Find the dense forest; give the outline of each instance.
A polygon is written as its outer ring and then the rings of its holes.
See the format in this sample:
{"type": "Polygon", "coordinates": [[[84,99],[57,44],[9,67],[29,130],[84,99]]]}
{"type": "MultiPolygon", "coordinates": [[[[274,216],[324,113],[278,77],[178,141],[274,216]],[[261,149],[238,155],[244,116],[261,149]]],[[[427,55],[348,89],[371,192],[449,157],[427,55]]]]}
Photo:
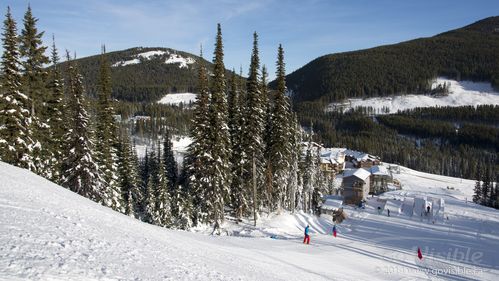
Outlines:
{"type": "Polygon", "coordinates": [[[301,107],[300,123],[312,125],[320,140],[325,146],[344,147],[364,151],[380,156],[383,161],[400,164],[415,169],[432,173],[474,179],[478,177],[477,170],[479,165],[490,167],[496,175],[499,170],[498,144],[499,136],[498,120],[499,114],[499,106],[486,106],[470,107],[419,108],[390,115],[371,116],[366,114],[364,110],[359,109],[344,113],[322,111],[317,108],[313,110],[305,110],[301,107]]]}
{"type": "Polygon", "coordinates": [[[490,17],[465,27],[444,33],[428,38],[423,38],[392,45],[383,46],[365,50],[326,55],[316,59],[287,76],[287,85],[293,96],[294,102],[315,101],[327,103],[353,97],[389,96],[394,94],[425,93],[430,90],[431,80],[437,76],[444,76],[458,80],[465,79],[479,81],[491,81],[494,87],[499,87],[499,17],[490,17]]]}

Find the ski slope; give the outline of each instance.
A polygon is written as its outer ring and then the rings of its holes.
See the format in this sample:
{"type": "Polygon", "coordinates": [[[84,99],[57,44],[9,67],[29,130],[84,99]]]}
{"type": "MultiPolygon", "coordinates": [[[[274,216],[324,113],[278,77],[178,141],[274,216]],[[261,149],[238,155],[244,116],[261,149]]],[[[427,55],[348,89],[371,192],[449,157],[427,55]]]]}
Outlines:
{"type": "Polygon", "coordinates": [[[171,93],[166,95],[157,102],[161,104],[175,105],[179,106],[181,104],[187,106],[191,103],[194,103],[197,95],[193,93],[171,93]]]}
{"type": "Polygon", "coordinates": [[[437,78],[433,84],[432,88],[445,83],[449,86],[449,95],[438,97],[427,95],[402,95],[387,97],[381,97],[362,99],[350,99],[341,103],[331,103],[325,111],[329,111],[340,108],[344,111],[355,108],[362,107],[370,107],[374,109],[377,114],[395,113],[400,110],[401,111],[411,109],[418,107],[443,107],[448,106],[453,107],[464,106],[491,105],[499,105],[499,93],[492,88],[490,83],[483,82],[461,81],[457,81],[444,78],[437,78]],[[384,107],[389,112],[383,112],[384,107]]]}
{"type": "Polygon", "coordinates": [[[499,270],[499,212],[494,210],[463,201],[471,192],[474,182],[426,174],[404,168],[396,176],[404,183],[404,190],[387,193],[385,197],[410,196],[429,193],[445,197],[447,219],[434,224],[417,217],[378,215],[370,205],[364,211],[346,207],[348,217],[338,228],[338,238],[330,236],[332,224],[328,217],[317,218],[303,213],[262,216],[256,228],[248,221],[238,224],[229,221],[224,224],[224,233],[231,236],[214,236],[203,234],[210,229],[197,229],[198,233],[170,230],[146,224],[108,209],[22,169],[0,162],[0,280],[310,280],[495,280],[499,270]],[[308,223],[311,227],[311,245],[302,245],[302,230],[308,223]],[[424,257],[422,261],[416,258],[416,247],[421,247],[424,257]]]}

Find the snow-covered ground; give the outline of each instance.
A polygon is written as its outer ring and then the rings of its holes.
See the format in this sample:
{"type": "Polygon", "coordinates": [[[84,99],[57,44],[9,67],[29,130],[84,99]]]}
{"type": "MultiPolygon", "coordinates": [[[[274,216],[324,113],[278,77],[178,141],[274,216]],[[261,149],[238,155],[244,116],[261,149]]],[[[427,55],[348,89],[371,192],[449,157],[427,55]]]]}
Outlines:
{"type": "Polygon", "coordinates": [[[122,61],[118,61],[113,64],[112,67],[117,67],[131,65],[138,64],[143,60],[151,60],[157,58],[164,58],[164,64],[178,64],[179,68],[187,68],[191,64],[195,63],[195,59],[191,57],[185,57],[179,54],[175,53],[171,53],[168,51],[158,50],[149,51],[140,53],[136,55],[132,58],[128,60],[122,61]]]}
{"type": "MultiPolygon", "coordinates": [[[[179,167],[182,167],[183,160],[187,152],[188,146],[191,144],[192,140],[189,136],[172,136],[172,150],[179,167]]],[[[144,158],[147,150],[153,149],[153,146],[149,144],[136,144],[135,147],[138,158],[140,159],[144,158]]],[[[163,144],[161,141],[161,145],[163,144]]]]}
{"type": "Polygon", "coordinates": [[[161,104],[176,105],[180,105],[181,103],[184,105],[189,105],[192,101],[192,103],[195,102],[196,98],[197,95],[193,93],[171,93],[166,95],[157,102],[161,104]]]}
{"type": "Polygon", "coordinates": [[[432,175],[401,167],[401,173],[393,175],[403,183],[404,189],[384,194],[385,198],[429,195],[442,197],[446,201],[445,218],[432,223],[423,218],[394,214],[390,217],[378,215],[370,205],[364,210],[346,207],[348,218],[338,226],[338,238],[331,237],[332,222],[327,216],[319,218],[302,213],[262,216],[255,229],[250,222],[224,224],[226,233],[239,236],[213,236],[197,233],[170,230],[146,224],[108,209],[22,169],[0,163],[0,280],[267,280],[496,280],[499,273],[499,211],[464,201],[472,195],[473,181],[432,175]],[[309,223],[311,227],[311,245],[302,244],[303,227],[309,223]],[[424,257],[421,262],[416,256],[417,247],[421,248],[424,257]]]}
{"type": "Polygon", "coordinates": [[[363,107],[372,107],[378,114],[395,113],[399,110],[403,110],[412,109],[418,107],[440,107],[449,106],[453,107],[470,105],[474,106],[481,105],[499,105],[499,94],[493,90],[490,83],[465,81],[458,81],[442,78],[438,78],[433,84],[433,89],[436,85],[450,84],[448,96],[436,97],[428,95],[403,95],[388,97],[383,97],[363,99],[348,99],[346,102],[330,104],[326,110],[330,111],[340,107],[344,110],[348,110],[352,108],[363,107]],[[389,112],[383,112],[383,108],[388,108],[389,112]]]}

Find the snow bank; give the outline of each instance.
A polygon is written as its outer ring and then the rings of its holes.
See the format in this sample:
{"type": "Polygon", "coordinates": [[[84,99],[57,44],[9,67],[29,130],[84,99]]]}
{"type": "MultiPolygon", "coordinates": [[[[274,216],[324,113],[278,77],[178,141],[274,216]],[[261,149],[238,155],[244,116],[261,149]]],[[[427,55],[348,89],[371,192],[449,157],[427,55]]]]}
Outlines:
{"type": "Polygon", "coordinates": [[[442,78],[438,78],[433,84],[432,89],[437,85],[450,84],[448,96],[436,97],[428,95],[403,95],[388,97],[382,97],[363,99],[349,99],[345,102],[339,103],[333,103],[328,106],[326,111],[330,111],[339,108],[346,110],[359,107],[372,107],[378,114],[395,113],[399,110],[403,110],[412,109],[418,107],[442,107],[447,106],[456,107],[460,106],[494,105],[499,105],[499,93],[495,92],[489,83],[465,81],[458,81],[442,78]],[[388,112],[383,112],[383,108],[388,108],[388,112]]]}

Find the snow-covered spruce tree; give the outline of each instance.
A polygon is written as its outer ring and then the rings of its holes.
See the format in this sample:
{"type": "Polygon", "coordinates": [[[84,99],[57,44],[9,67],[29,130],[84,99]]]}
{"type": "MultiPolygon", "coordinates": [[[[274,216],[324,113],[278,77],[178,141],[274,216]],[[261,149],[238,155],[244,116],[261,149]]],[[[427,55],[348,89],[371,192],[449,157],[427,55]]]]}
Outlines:
{"type": "Polygon", "coordinates": [[[473,201],[474,202],[478,204],[482,201],[482,189],[481,185],[482,175],[481,167],[482,166],[478,165],[477,170],[476,181],[474,189],[474,194],[472,199],[473,201]]]}
{"type": "Polygon", "coordinates": [[[273,172],[272,165],[270,157],[270,151],[271,145],[270,145],[272,125],[272,100],[269,96],[270,93],[268,89],[267,82],[268,74],[265,64],[262,67],[261,83],[262,109],[264,112],[264,129],[262,133],[263,149],[264,155],[263,153],[262,164],[264,167],[264,171],[263,180],[264,188],[260,191],[264,194],[260,194],[261,200],[261,205],[265,207],[270,211],[275,210],[276,202],[277,198],[275,196],[272,184],[273,178],[273,172]]]}
{"type": "Polygon", "coordinates": [[[160,219],[157,206],[156,206],[158,195],[158,177],[159,173],[158,157],[155,153],[153,148],[149,154],[148,154],[146,163],[148,172],[145,184],[144,200],[143,204],[144,208],[144,221],[156,225],[160,225],[160,219]]]}
{"type": "Polygon", "coordinates": [[[297,121],[297,118],[295,113],[290,112],[291,117],[290,136],[290,161],[291,165],[289,166],[288,175],[288,199],[285,203],[286,208],[291,211],[295,211],[299,205],[299,200],[302,194],[301,175],[299,171],[299,165],[302,152],[301,149],[301,135],[300,126],[297,121]]]}
{"type": "Polygon", "coordinates": [[[189,191],[184,186],[179,184],[175,187],[175,191],[172,200],[172,216],[174,220],[174,224],[173,226],[177,228],[186,230],[192,227],[193,223],[192,218],[193,205],[191,196],[189,191]]]}
{"type": "Polygon", "coordinates": [[[124,214],[134,217],[137,217],[136,212],[140,198],[141,192],[139,184],[137,169],[137,164],[134,159],[132,148],[130,144],[128,133],[124,130],[119,139],[119,145],[117,151],[117,166],[118,182],[121,193],[121,202],[123,202],[124,214]]]}
{"type": "Polygon", "coordinates": [[[65,146],[67,149],[63,162],[61,176],[61,181],[63,186],[83,196],[98,202],[102,203],[104,194],[102,185],[103,181],[100,175],[98,165],[94,162],[94,157],[91,127],[89,123],[89,116],[86,109],[85,94],[81,76],[78,70],[75,62],[71,61],[68,52],[68,81],[66,82],[68,91],[69,103],[67,112],[68,116],[67,122],[68,130],[65,136],[65,146]]]}
{"type": "Polygon", "coordinates": [[[50,128],[48,124],[47,99],[48,90],[47,83],[47,72],[45,65],[49,63],[49,59],[45,54],[47,47],[42,45],[42,39],[44,32],[38,32],[36,25],[38,20],[32,14],[31,8],[29,4],[23,20],[24,26],[20,38],[20,50],[22,65],[22,83],[23,93],[29,97],[31,101],[31,112],[33,121],[32,126],[35,145],[32,152],[34,163],[37,168],[37,173],[46,178],[52,178],[52,162],[53,158],[50,140],[50,128]]]}
{"type": "Polygon", "coordinates": [[[50,128],[49,133],[50,133],[48,146],[47,149],[51,150],[52,158],[50,162],[52,167],[50,167],[52,176],[51,180],[57,183],[60,183],[60,176],[64,147],[63,148],[64,139],[64,135],[66,131],[66,125],[64,116],[65,106],[63,85],[61,75],[58,64],[59,62],[59,58],[55,44],[54,36],[52,45],[51,60],[52,64],[49,71],[49,78],[47,102],[46,111],[47,109],[47,122],[50,128]]]}
{"type": "Polygon", "coordinates": [[[276,207],[281,208],[285,201],[287,185],[287,180],[291,163],[290,159],[291,151],[290,132],[293,120],[290,117],[290,107],[285,94],[286,94],[284,52],[280,44],[278,49],[276,77],[277,85],[273,100],[272,119],[272,125],[270,139],[270,150],[269,154],[273,173],[272,182],[276,207]]]}
{"type": "Polygon", "coordinates": [[[244,116],[245,123],[243,129],[243,141],[244,155],[243,162],[245,166],[244,176],[243,180],[245,184],[245,189],[250,195],[252,208],[256,203],[258,210],[262,202],[257,198],[264,194],[262,180],[265,168],[262,164],[262,158],[264,150],[264,144],[262,139],[262,135],[264,130],[264,116],[265,112],[263,108],[261,90],[259,76],[259,67],[258,36],[255,31],[254,37],[249,74],[247,81],[247,86],[246,99],[244,111],[244,116]],[[257,194],[253,194],[253,171],[252,173],[253,159],[256,164],[256,174],[258,190],[257,194]]]}
{"type": "Polygon", "coordinates": [[[480,204],[485,206],[489,206],[491,195],[491,187],[493,183],[492,181],[491,174],[492,173],[491,168],[489,165],[487,165],[483,174],[481,189],[481,200],[480,204]]]}
{"type": "Polygon", "coordinates": [[[133,173],[132,179],[135,180],[135,185],[136,189],[132,193],[132,198],[134,209],[135,217],[141,219],[144,213],[144,209],[142,204],[144,196],[144,189],[143,182],[140,177],[139,170],[140,167],[136,148],[134,143],[131,149],[131,169],[133,173]]]}
{"type": "Polygon", "coordinates": [[[229,202],[230,174],[230,138],[228,124],[228,114],[226,92],[225,67],[223,60],[223,48],[221,27],[218,23],[213,63],[214,67],[213,78],[211,88],[211,100],[208,113],[209,114],[210,128],[208,137],[211,149],[204,152],[212,155],[208,164],[210,185],[205,191],[205,199],[208,218],[209,222],[214,223],[217,227],[224,219],[224,210],[225,202],[229,202]]]}
{"type": "Polygon", "coordinates": [[[165,175],[168,182],[168,191],[171,197],[175,189],[175,185],[177,184],[178,180],[178,168],[177,163],[174,156],[173,149],[173,145],[171,139],[171,135],[169,130],[167,129],[164,137],[163,148],[163,162],[165,166],[165,175]]]}
{"type": "Polygon", "coordinates": [[[194,116],[191,128],[191,134],[192,142],[189,146],[187,156],[184,160],[186,179],[184,184],[189,186],[189,192],[192,197],[193,207],[193,221],[194,225],[206,222],[205,196],[204,191],[208,189],[210,184],[208,169],[209,161],[211,160],[210,156],[207,152],[210,148],[208,141],[208,137],[210,133],[210,123],[208,117],[210,93],[209,90],[207,73],[204,62],[201,49],[200,56],[198,74],[197,98],[194,104],[194,116]]]}
{"type": "Polygon", "coordinates": [[[105,53],[105,48],[103,45],[100,57],[100,71],[98,93],[98,99],[96,125],[96,144],[95,148],[96,152],[96,162],[98,163],[102,177],[105,183],[105,204],[115,210],[123,212],[123,206],[117,181],[116,151],[117,141],[117,128],[114,117],[115,113],[111,103],[111,86],[110,67],[107,61],[105,53]]]}
{"type": "Polygon", "coordinates": [[[168,180],[166,171],[164,157],[161,157],[159,141],[158,143],[158,169],[157,191],[156,204],[155,208],[158,215],[158,225],[163,226],[171,226],[172,221],[171,216],[171,199],[168,180]]]}
{"type": "Polygon", "coordinates": [[[243,122],[241,109],[240,90],[237,80],[238,78],[233,70],[230,82],[230,87],[228,99],[229,119],[229,129],[232,148],[231,155],[231,170],[232,178],[230,190],[231,192],[231,207],[233,208],[236,218],[241,219],[248,208],[247,201],[247,194],[243,188],[243,173],[244,169],[242,161],[243,150],[242,143],[242,126],[243,122]]]}
{"type": "Polygon", "coordinates": [[[37,171],[33,162],[32,151],[34,145],[31,128],[32,120],[30,108],[31,103],[29,97],[21,92],[21,75],[19,69],[20,65],[16,24],[12,17],[9,6],[8,8],[3,28],[2,39],[3,51],[1,63],[0,90],[0,160],[33,171],[37,171]]]}
{"type": "Polygon", "coordinates": [[[314,184],[316,183],[317,171],[318,170],[316,161],[315,152],[314,154],[315,149],[312,144],[312,132],[308,138],[306,153],[304,161],[303,172],[303,183],[302,202],[304,211],[309,212],[312,208],[312,198],[314,191],[314,184]]]}

